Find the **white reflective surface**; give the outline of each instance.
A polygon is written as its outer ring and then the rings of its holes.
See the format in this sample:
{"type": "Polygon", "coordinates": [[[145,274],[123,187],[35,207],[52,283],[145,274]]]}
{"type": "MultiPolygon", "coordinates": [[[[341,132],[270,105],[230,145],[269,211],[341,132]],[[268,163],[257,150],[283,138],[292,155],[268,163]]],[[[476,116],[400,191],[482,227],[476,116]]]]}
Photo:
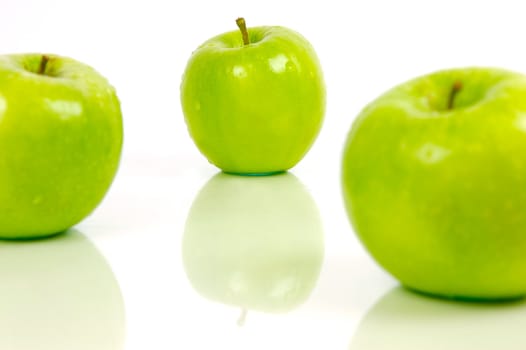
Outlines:
{"type": "MultiPolygon", "coordinates": [[[[345,215],[340,190],[340,155],[347,132],[358,111],[382,92],[412,77],[448,67],[490,65],[526,72],[526,51],[524,43],[524,5],[519,1],[339,1],[226,1],[24,0],[1,0],[0,9],[1,54],[16,52],[48,52],[70,56],[94,66],[114,84],[122,102],[126,141],[120,169],[109,194],[93,214],[75,228],[77,232],[42,242],[0,243],[0,350],[95,349],[99,350],[314,349],[525,349],[522,330],[526,319],[523,304],[480,306],[438,301],[394,289],[398,284],[371,260],[354,235],[345,215]],[[179,83],[188,57],[199,44],[222,32],[235,30],[235,17],[245,16],[248,26],[279,24],[293,28],[308,38],[318,53],[325,74],[327,89],[327,114],[321,134],[307,156],[283,179],[226,179],[200,155],[188,135],[179,103],[179,83]]],[[[446,150],[434,147],[419,150],[424,161],[436,161],[448,155],[446,150]]],[[[0,95],[0,123],[4,104],[0,95]]]]}
{"type": "Polygon", "coordinates": [[[186,174],[176,169],[177,158],[156,159],[130,160],[121,170],[120,180],[95,214],[78,227],[85,232],[90,232],[92,238],[112,263],[124,296],[127,319],[127,349],[140,349],[151,346],[160,349],[182,348],[187,349],[287,349],[294,348],[317,349],[338,349],[347,347],[362,316],[395,282],[375,265],[364,252],[351,231],[339,202],[339,184],[313,181],[312,175],[302,177],[293,172],[266,177],[243,177],[223,174],[206,165],[186,174]]]}
{"type": "Polygon", "coordinates": [[[479,303],[459,302],[435,299],[415,294],[398,287],[385,294],[362,320],[352,340],[350,349],[354,350],[363,349],[405,349],[409,350],[418,349],[453,349],[505,349],[516,350],[526,348],[526,335],[524,331],[526,324],[526,304],[524,300],[504,303],[479,303]]]}
{"type": "Polygon", "coordinates": [[[65,234],[42,240],[26,241],[0,241],[0,348],[14,350],[40,349],[45,350],[93,349],[110,350],[123,350],[125,337],[125,313],[122,295],[118,283],[107,262],[94,245],[81,233],[75,230],[71,230],[65,234]]]}

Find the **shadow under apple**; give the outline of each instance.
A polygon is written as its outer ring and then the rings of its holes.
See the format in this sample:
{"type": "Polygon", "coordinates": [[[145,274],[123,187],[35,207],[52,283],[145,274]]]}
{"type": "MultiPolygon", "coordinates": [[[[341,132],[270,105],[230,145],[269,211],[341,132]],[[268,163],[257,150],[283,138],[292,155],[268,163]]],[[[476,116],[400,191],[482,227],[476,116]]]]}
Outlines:
{"type": "Polygon", "coordinates": [[[520,300],[505,302],[467,302],[437,299],[411,292],[401,287],[397,287],[385,295],[367,314],[361,322],[353,338],[350,349],[355,350],[379,350],[388,349],[423,350],[443,350],[500,349],[513,350],[526,349],[526,301],[520,300]]]}
{"type": "Polygon", "coordinates": [[[243,322],[248,309],[272,313],[287,312],[302,304],[309,296],[318,279],[324,255],[323,231],[318,208],[306,189],[295,176],[289,173],[263,177],[247,177],[218,173],[203,187],[192,204],[186,223],[183,241],[183,261],[186,274],[194,289],[204,297],[226,304],[238,306],[244,310],[239,323],[243,322]]]}
{"type": "Polygon", "coordinates": [[[67,233],[40,240],[12,241],[0,241],[0,349],[17,350],[120,350],[124,348],[125,329],[124,304],[119,286],[108,264],[93,244],[80,232],[72,230],[67,233]]]}

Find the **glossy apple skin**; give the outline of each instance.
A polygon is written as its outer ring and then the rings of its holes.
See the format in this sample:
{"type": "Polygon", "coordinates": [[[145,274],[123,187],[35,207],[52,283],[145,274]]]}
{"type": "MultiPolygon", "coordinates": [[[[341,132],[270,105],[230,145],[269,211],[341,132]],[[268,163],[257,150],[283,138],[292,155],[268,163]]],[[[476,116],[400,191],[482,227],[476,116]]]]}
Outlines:
{"type": "Polygon", "coordinates": [[[256,310],[272,313],[287,312],[299,306],[308,298],[317,282],[324,256],[324,236],[318,208],[309,193],[296,177],[289,173],[280,174],[269,177],[244,177],[220,173],[212,178],[201,190],[192,204],[186,223],[182,246],[183,263],[187,276],[195,290],[205,297],[223,303],[237,306],[245,310],[256,310]]]}
{"type": "Polygon", "coordinates": [[[291,168],[301,160],[315,140],[322,125],[325,108],[325,89],[322,71],[315,51],[306,39],[292,30],[282,27],[257,27],[248,29],[251,43],[243,46],[241,33],[237,31],[226,33],[213,38],[201,45],[190,57],[181,83],[181,102],[189,132],[198,148],[210,162],[226,172],[242,174],[257,174],[279,172],[291,168]]]}
{"type": "Polygon", "coordinates": [[[526,159],[526,79],[523,75],[498,69],[482,68],[467,68],[442,71],[412,80],[389,91],[367,106],[357,118],[348,136],[344,149],[342,171],[343,194],[348,214],[358,236],[376,261],[407,287],[427,293],[448,297],[474,299],[503,299],[523,296],[526,292],[526,159]],[[446,108],[450,89],[458,80],[464,85],[456,97],[452,110],[446,108]]]}
{"type": "Polygon", "coordinates": [[[61,232],[79,222],[94,210],[106,193],[116,173],[120,157],[122,142],[122,118],[119,103],[115,91],[103,77],[90,67],[69,58],[51,55],[44,74],[37,74],[42,56],[38,54],[0,55],[0,238],[25,238],[45,236],[61,232]]]}

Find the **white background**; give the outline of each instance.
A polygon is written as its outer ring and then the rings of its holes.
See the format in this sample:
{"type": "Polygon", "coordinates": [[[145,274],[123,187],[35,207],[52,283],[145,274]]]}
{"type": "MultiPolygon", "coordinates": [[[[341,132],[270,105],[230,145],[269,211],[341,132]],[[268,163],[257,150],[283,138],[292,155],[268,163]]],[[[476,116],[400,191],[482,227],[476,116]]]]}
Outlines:
{"type": "MultiPolygon", "coordinates": [[[[118,91],[124,116],[125,142],[120,170],[108,195],[96,211],[77,227],[97,248],[111,268],[122,294],[125,312],[122,322],[116,320],[116,345],[107,345],[100,339],[85,349],[307,349],[432,348],[424,339],[413,341],[415,332],[428,334],[427,339],[444,338],[443,348],[469,349],[472,338],[483,337],[483,345],[499,339],[522,349],[526,347],[526,340],[506,326],[488,326],[493,320],[454,305],[445,312],[434,301],[394,294],[394,299],[420,310],[435,323],[426,328],[418,321],[414,325],[402,315],[393,316],[392,324],[409,326],[391,329],[382,322],[358,327],[368,310],[397,284],[370,259],[355,237],[343,210],[339,180],[342,146],[353,119],[365,105],[385,90],[412,77],[445,68],[468,66],[497,66],[526,73],[526,7],[522,1],[387,1],[276,1],[164,1],[102,0],[80,1],[56,0],[0,0],[0,54],[20,52],[48,52],[72,57],[91,65],[108,78],[118,91]],[[325,124],[309,154],[291,171],[307,189],[319,209],[323,223],[325,254],[318,282],[307,301],[293,311],[278,315],[256,311],[249,313],[245,326],[236,326],[239,308],[204,298],[189,283],[182,264],[181,243],[190,206],[201,188],[218,171],[200,155],[187,133],[179,102],[179,82],[189,55],[203,41],[219,33],[236,29],[234,20],[239,16],[245,17],[249,26],[266,25],[283,25],[299,31],[314,45],[324,69],[328,98],[325,124]],[[383,335],[391,337],[388,345],[373,347],[368,340],[383,335]],[[457,329],[468,329],[465,335],[457,329]]],[[[72,321],[50,312],[41,322],[67,328],[72,321]]],[[[88,334],[99,324],[96,317],[111,317],[92,313],[78,326],[88,334]]],[[[42,336],[38,349],[62,349],[57,343],[42,336]]],[[[511,311],[519,324],[526,323],[520,305],[511,311]]],[[[25,312],[41,315],[40,305],[48,302],[44,298],[25,312]]],[[[32,338],[39,326],[24,329],[26,337],[32,338]]],[[[493,311],[502,322],[504,308],[493,311]]],[[[4,317],[0,309],[0,325],[9,322],[4,317]]],[[[13,344],[5,350],[27,349],[13,344]]],[[[23,305],[26,301],[15,298],[14,305],[23,305]]],[[[74,333],[63,332],[64,342],[74,333]]],[[[26,264],[32,264],[30,253],[26,264]]]]}

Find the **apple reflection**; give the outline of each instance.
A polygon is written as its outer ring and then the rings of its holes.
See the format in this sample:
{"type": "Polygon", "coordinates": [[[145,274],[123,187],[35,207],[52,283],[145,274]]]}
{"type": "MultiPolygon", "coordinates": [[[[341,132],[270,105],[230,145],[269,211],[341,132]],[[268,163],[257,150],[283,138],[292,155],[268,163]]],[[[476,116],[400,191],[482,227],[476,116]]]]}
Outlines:
{"type": "Polygon", "coordinates": [[[187,219],[183,241],[183,262],[187,276],[195,290],[204,297],[226,304],[238,306],[245,311],[250,309],[273,313],[287,312],[299,306],[308,298],[318,279],[324,255],[323,232],[318,208],[306,189],[294,175],[287,173],[262,177],[237,176],[218,173],[201,190],[194,201],[187,219]]]}
{"type": "Polygon", "coordinates": [[[432,298],[411,292],[399,287],[391,291],[378,302],[367,314],[360,324],[352,341],[350,349],[355,350],[379,350],[388,349],[423,350],[443,350],[500,349],[513,350],[526,349],[526,302],[522,300],[503,303],[490,302],[482,303],[452,301],[432,298]]]}
{"type": "Polygon", "coordinates": [[[13,350],[123,350],[125,325],[124,316],[124,305],[118,284],[108,264],[92,243],[82,234],[76,231],[70,232],[46,239],[23,241],[0,241],[0,349],[13,350]]]}

